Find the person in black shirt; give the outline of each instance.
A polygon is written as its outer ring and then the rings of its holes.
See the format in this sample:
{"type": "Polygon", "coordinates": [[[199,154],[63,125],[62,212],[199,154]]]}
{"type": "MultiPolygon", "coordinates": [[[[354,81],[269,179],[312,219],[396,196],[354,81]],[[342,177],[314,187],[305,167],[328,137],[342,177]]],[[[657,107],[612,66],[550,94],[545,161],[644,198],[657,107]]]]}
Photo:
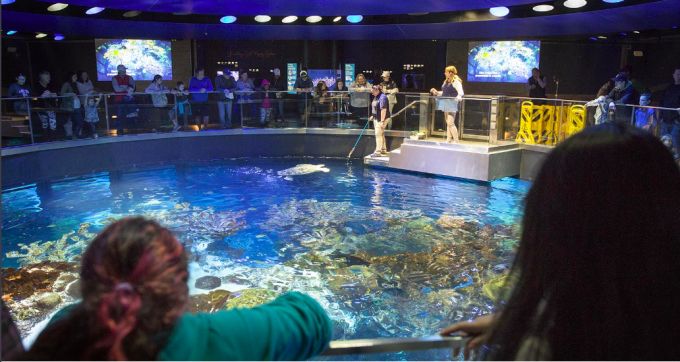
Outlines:
{"type": "Polygon", "coordinates": [[[55,110],[57,106],[57,93],[53,85],[51,85],[51,76],[50,72],[45,70],[39,73],[39,81],[35,88],[36,95],[42,99],[36,103],[38,110],[36,113],[41,122],[41,126],[48,139],[52,139],[52,134],[56,132],[57,122],[55,110]]]}
{"type": "Polygon", "coordinates": [[[543,76],[538,68],[532,68],[532,77],[528,78],[529,98],[546,98],[546,86],[547,84],[545,76],[543,76]]]}
{"type": "Polygon", "coordinates": [[[219,94],[219,101],[217,102],[220,125],[223,128],[232,128],[232,114],[234,94],[233,92],[236,90],[236,81],[231,74],[231,70],[227,67],[224,67],[222,75],[217,75],[215,79],[215,89],[219,94]]]}
{"type": "Polygon", "coordinates": [[[284,92],[287,88],[286,80],[281,76],[281,72],[279,68],[274,68],[273,73],[274,77],[270,80],[270,90],[276,91],[275,96],[276,101],[274,102],[275,104],[273,108],[273,118],[278,122],[284,122],[284,92]]]}
{"type": "Polygon", "coordinates": [[[309,108],[307,104],[310,99],[311,101],[314,86],[312,80],[308,75],[307,71],[302,70],[294,85],[295,90],[297,93],[299,98],[298,105],[298,111],[302,121],[305,122],[307,119],[309,111],[309,108]]]}
{"type": "MultiPolygon", "coordinates": [[[[396,94],[399,90],[394,80],[391,79],[391,72],[387,71],[383,71],[381,76],[383,80],[380,84],[381,89],[388,99],[389,107],[390,114],[393,114],[394,107],[397,102],[396,94]]],[[[391,117],[385,129],[392,129],[392,120],[391,117]]]]}
{"type": "Polygon", "coordinates": [[[661,105],[661,107],[674,108],[677,110],[666,110],[662,111],[662,121],[660,124],[661,132],[661,136],[668,134],[672,137],[673,147],[676,153],[680,152],[680,65],[674,69],[673,77],[674,83],[668,86],[665,90],[661,105]]]}

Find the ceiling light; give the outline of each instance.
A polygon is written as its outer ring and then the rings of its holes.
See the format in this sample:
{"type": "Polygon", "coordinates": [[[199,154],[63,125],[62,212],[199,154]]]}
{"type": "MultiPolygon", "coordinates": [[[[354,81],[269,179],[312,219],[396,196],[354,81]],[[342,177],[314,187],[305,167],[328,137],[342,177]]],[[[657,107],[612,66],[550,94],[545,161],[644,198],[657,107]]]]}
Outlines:
{"type": "Polygon", "coordinates": [[[335,23],[339,22],[342,18],[341,16],[338,16],[334,18],[333,21],[335,23]]]}
{"type": "Polygon", "coordinates": [[[68,7],[68,4],[62,3],[54,3],[47,8],[47,10],[51,12],[55,12],[60,11],[68,7]]]}
{"type": "Polygon", "coordinates": [[[59,41],[63,40],[65,37],[61,34],[55,34],[54,39],[54,40],[59,41]]]}
{"type": "Polygon", "coordinates": [[[589,40],[593,41],[597,41],[598,39],[595,37],[590,37],[589,40]]]}
{"type": "Polygon", "coordinates": [[[11,4],[15,2],[15,0],[2,0],[1,3],[1,5],[7,5],[11,4]]]}
{"type": "Polygon", "coordinates": [[[602,0],[606,3],[619,3],[625,1],[623,0],[602,0]]]}
{"type": "Polygon", "coordinates": [[[306,19],[307,22],[312,23],[317,23],[321,21],[322,19],[322,17],[320,16],[308,16],[306,19]]]}
{"type": "Polygon", "coordinates": [[[363,20],[363,16],[361,15],[348,15],[346,18],[348,22],[353,23],[359,23],[363,20]]]}
{"type": "Polygon", "coordinates": [[[588,4],[586,0],[566,0],[563,4],[565,7],[574,9],[576,8],[580,8],[588,4]]]}
{"type": "Polygon", "coordinates": [[[48,35],[45,33],[36,33],[35,37],[39,39],[42,38],[46,37],[48,35]]]}
{"type": "Polygon", "coordinates": [[[6,35],[13,35],[17,33],[17,31],[15,30],[10,30],[6,32],[6,35]]]}
{"type": "Polygon", "coordinates": [[[220,20],[221,23],[229,24],[233,23],[238,19],[234,16],[223,16],[220,20]]]}
{"type": "Polygon", "coordinates": [[[640,34],[640,31],[634,30],[633,33],[638,34],[640,34]]]}
{"type": "Polygon", "coordinates": [[[141,11],[135,10],[131,10],[133,11],[128,11],[124,13],[123,12],[123,17],[130,18],[135,17],[141,14],[141,11]]]}
{"type": "Polygon", "coordinates": [[[602,35],[601,35],[596,38],[600,39],[607,39],[607,37],[602,35]]]}
{"type": "Polygon", "coordinates": [[[541,4],[543,5],[537,5],[533,7],[533,11],[538,12],[548,12],[553,10],[554,8],[554,6],[546,4],[541,4]]]}
{"type": "Polygon", "coordinates": [[[509,8],[503,6],[501,7],[493,7],[489,9],[490,14],[496,17],[503,17],[509,14],[509,8]]]}
{"type": "Polygon", "coordinates": [[[101,7],[92,7],[86,11],[86,15],[94,15],[99,13],[105,10],[105,8],[101,7]]]}
{"type": "Polygon", "coordinates": [[[271,19],[271,17],[267,15],[258,15],[254,17],[254,19],[256,22],[263,23],[269,22],[271,19]]]}
{"type": "Polygon", "coordinates": [[[282,19],[282,23],[288,24],[297,21],[298,17],[296,16],[287,16],[282,19]]]}

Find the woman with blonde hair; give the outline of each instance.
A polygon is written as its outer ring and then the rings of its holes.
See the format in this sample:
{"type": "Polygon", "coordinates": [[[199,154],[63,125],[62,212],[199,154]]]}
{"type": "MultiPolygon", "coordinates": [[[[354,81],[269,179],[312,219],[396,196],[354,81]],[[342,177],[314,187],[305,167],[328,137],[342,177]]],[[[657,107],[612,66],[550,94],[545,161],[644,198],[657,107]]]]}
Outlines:
{"type": "Polygon", "coordinates": [[[445,78],[440,91],[437,91],[434,87],[430,91],[431,95],[444,98],[438,100],[438,105],[437,109],[442,111],[445,113],[447,128],[446,134],[448,143],[452,142],[457,143],[459,139],[458,131],[455,125],[455,117],[458,110],[458,104],[464,94],[461,79],[457,74],[457,70],[455,66],[451,65],[446,67],[444,72],[445,78]]]}

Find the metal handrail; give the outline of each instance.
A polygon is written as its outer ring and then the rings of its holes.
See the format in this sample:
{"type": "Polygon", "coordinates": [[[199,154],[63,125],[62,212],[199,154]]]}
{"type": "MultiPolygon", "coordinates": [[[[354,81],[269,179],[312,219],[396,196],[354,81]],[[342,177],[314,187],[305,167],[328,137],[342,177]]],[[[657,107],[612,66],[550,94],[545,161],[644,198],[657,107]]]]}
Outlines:
{"type": "Polygon", "coordinates": [[[331,341],[329,347],[321,355],[330,356],[343,355],[364,354],[387,353],[392,352],[426,350],[435,349],[450,349],[454,351],[454,354],[463,349],[469,339],[460,336],[444,337],[436,335],[435,336],[416,338],[400,338],[366,339],[342,340],[331,341]]]}

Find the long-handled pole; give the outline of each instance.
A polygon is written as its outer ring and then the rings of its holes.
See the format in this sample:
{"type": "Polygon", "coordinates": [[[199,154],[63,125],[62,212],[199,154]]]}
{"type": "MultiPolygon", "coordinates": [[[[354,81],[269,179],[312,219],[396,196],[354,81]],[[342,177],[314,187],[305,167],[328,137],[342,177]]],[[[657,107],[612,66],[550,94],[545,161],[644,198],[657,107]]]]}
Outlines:
{"type": "Polygon", "coordinates": [[[364,127],[362,129],[354,145],[350,151],[347,157],[348,159],[351,158],[352,155],[356,148],[368,125],[371,120],[370,121],[370,118],[368,119],[364,127]]]}
{"type": "MultiPolygon", "coordinates": [[[[367,127],[369,122],[371,121],[370,116],[369,119],[366,123],[358,137],[354,145],[350,151],[347,157],[349,159],[355,150],[355,149],[364,133],[367,127]]],[[[422,100],[417,100],[419,101],[414,101],[407,105],[403,108],[397,112],[391,115],[389,118],[392,118],[404,112],[405,110],[418,103],[426,103],[426,101],[422,100]]]]}

